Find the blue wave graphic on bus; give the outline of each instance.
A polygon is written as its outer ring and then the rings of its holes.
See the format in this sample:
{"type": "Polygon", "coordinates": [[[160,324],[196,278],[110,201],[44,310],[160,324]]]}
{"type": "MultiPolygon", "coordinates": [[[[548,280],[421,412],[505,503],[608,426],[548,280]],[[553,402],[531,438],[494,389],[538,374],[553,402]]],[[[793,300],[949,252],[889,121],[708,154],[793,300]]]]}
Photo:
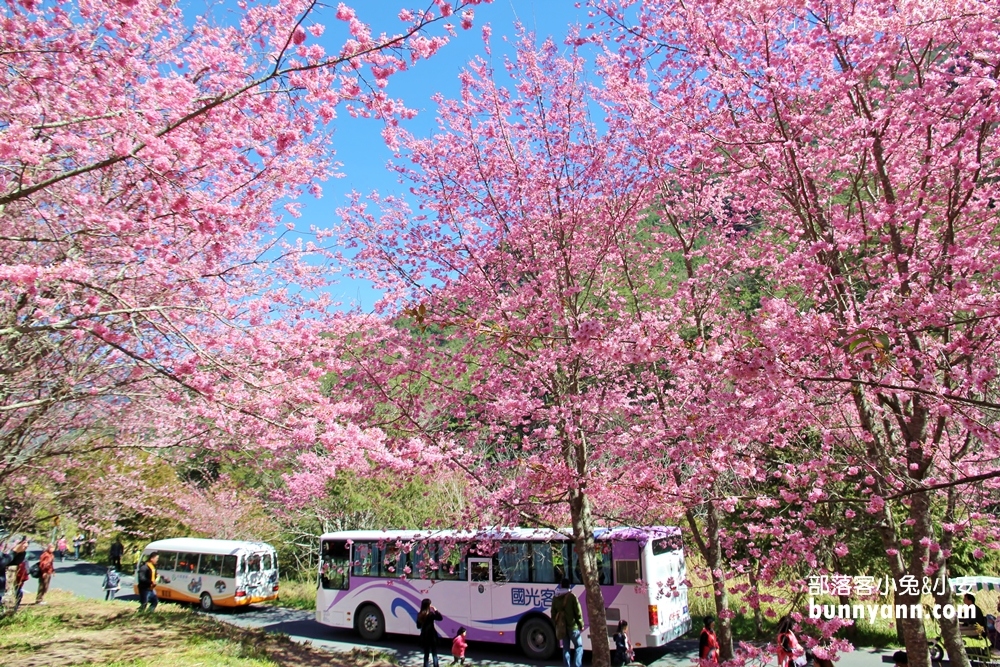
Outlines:
{"type": "Polygon", "coordinates": [[[405,600],[400,598],[393,599],[390,610],[393,616],[397,616],[397,608],[403,608],[413,620],[415,624],[418,613],[415,607],[405,600]]]}

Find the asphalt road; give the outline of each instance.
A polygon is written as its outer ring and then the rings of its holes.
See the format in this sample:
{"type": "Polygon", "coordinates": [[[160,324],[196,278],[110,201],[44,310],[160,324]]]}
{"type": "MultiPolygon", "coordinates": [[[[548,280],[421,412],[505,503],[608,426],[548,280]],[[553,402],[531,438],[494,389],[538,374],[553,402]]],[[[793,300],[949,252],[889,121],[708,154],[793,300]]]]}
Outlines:
{"type": "MultiPolygon", "coordinates": [[[[349,652],[355,650],[373,650],[392,654],[403,667],[422,667],[423,654],[417,647],[415,637],[391,635],[379,642],[365,642],[352,631],[332,628],[315,623],[313,613],[279,607],[253,606],[245,609],[213,612],[215,619],[241,627],[256,628],[289,635],[292,640],[334,652],[349,652]]],[[[80,597],[103,601],[105,595],[101,586],[106,566],[68,559],[55,562],[56,571],[50,588],[68,591],[80,597]]],[[[491,667],[557,665],[561,661],[553,660],[546,662],[527,660],[515,646],[471,644],[467,652],[467,663],[477,667],[491,667]]],[[[652,667],[691,667],[697,652],[697,641],[679,640],[664,647],[637,650],[636,660],[652,667]]],[[[883,651],[861,649],[853,653],[842,655],[837,663],[837,667],[881,667],[883,651]]],[[[117,599],[138,601],[132,593],[133,578],[131,574],[123,574],[121,594],[117,599]]],[[[440,650],[443,666],[451,663],[449,648],[442,643],[440,650]]],[[[25,592],[33,594],[37,588],[37,580],[32,579],[25,585],[25,592]]],[[[40,552],[34,548],[28,557],[31,562],[37,561],[40,552]]]]}

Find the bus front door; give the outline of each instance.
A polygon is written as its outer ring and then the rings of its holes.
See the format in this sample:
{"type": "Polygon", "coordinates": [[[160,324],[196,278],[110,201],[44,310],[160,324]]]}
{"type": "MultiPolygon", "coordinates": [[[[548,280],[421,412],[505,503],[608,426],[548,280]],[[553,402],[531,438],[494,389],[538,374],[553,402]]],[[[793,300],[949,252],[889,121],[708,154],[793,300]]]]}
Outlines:
{"type": "Polygon", "coordinates": [[[468,563],[470,606],[470,618],[472,622],[481,621],[492,621],[492,597],[493,593],[492,574],[492,558],[469,558],[468,563]]]}

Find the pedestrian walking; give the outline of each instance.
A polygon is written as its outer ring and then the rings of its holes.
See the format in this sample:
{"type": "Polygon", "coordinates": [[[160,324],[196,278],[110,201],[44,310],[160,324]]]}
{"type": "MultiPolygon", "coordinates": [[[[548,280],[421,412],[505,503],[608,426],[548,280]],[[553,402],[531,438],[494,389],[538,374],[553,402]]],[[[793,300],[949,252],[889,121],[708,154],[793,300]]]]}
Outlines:
{"type": "Polygon", "coordinates": [[[64,534],[58,540],[55,548],[55,552],[58,557],[60,562],[64,562],[66,553],[68,550],[68,544],[64,534]]]}
{"type": "Polygon", "coordinates": [[[158,552],[153,552],[148,556],[147,561],[138,567],[137,576],[137,584],[140,604],[139,611],[141,613],[146,611],[148,605],[150,612],[154,612],[158,604],[158,599],[155,592],[156,574],[156,566],[158,562],[159,556],[158,552]]]}
{"type": "Polygon", "coordinates": [[[708,661],[717,664],[719,663],[719,650],[720,646],[715,632],[714,625],[715,619],[711,616],[706,616],[703,621],[703,628],[700,634],[699,641],[699,659],[703,661],[708,661]]]}
{"type": "Polygon", "coordinates": [[[559,589],[566,591],[554,597],[551,606],[552,617],[557,639],[561,639],[563,648],[563,667],[582,667],[583,649],[581,634],[583,627],[582,609],[579,600],[572,592],[569,578],[563,578],[559,589]]]}
{"type": "Polygon", "coordinates": [[[109,548],[109,556],[110,564],[117,572],[122,570],[121,560],[123,555],[124,548],[119,538],[116,538],[109,548]]]}
{"type": "Polygon", "coordinates": [[[779,622],[777,630],[777,645],[778,667],[805,667],[808,661],[805,650],[799,642],[793,630],[793,619],[786,614],[779,622]]]}
{"type": "Polygon", "coordinates": [[[613,637],[615,648],[613,655],[612,664],[618,667],[629,664],[634,661],[634,651],[628,633],[628,622],[622,619],[618,625],[617,630],[613,637]]]}
{"type": "Polygon", "coordinates": [[[81,550],[85,542],[85,538],[83,534],[79,534],[73,539],[74,555],[74,560],[80,560],[81,554],[81,550]]]}
{"type": "Polygon", "coordinates": [[[465,660],[465,655],[467,647],[466,635],[467,631],[465,627],[460,627],[456,635],[453,639],[452,644],[453,665],[457,663],[464,666],[465,660]]]}
{"type": "Polygon", "coordinates": [[[54,573],[54,557],[55,549],[54,545],[49,544],[41,555],[38,563],[39,569],[39,576],[38,591],[36,595],[36,604],[45,604],[44,597],[48,590],[54,573]]]}
{"type": "Polygon", "coordinates": [[[120,575],[116,572],[114,568],[109,566],[102,584],[106,594],[105,601],[112,600],[120,589],[120,575]]]}
{"type": "Polygon", "coordinates": [[[433,667],[439,667],[439,659],[437,649],[437,642],[438,638],[434,622],[444,620],[439,611],[432,606],[430,599],[423,599],[416,620],[417,627],[420,631],[420,643],[424,651],[424,667],[429,667],[429,659],[433,655],[433,667]]]}

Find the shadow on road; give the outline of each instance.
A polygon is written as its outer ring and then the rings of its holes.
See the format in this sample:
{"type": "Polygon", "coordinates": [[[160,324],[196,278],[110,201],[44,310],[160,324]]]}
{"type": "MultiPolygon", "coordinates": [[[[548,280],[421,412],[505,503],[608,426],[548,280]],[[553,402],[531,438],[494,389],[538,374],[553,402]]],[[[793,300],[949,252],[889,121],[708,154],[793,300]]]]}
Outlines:
{"type": "Polygon", "coordinates": [[[68,562],[56,563],[57,573],[67,573],[88,576],[103,576],[107,570],[106,566],[84,561],[76,561],[71,564],[68,562]]]}
{"type": "MultiPolygon", "coordinates": [[[[352,630],[333,628],[316,623],[312,613],[289,609],[266,607],[235,610],[224,614],[230,622],[257,626],[269,632],[286,634],[298,640],[306,640],[316,645],[336,650],[383,651],[394,655],[399,664],[406,667],[423,665],[423,651],[419,648],[416,637],[400,635],[387,635],[382,641],[372,642],[362,639],[352,630]]],[[[516,645],[471,643],[467,654],[468,662],[478,667],[498,667],[502,665],[518,665],[535,667],[558,664],[562,661],[559,652],[547,662],[527,659],[516,645]]],[[[697,651],[698,640],[680,640],[663,647],[637,649],[636,654],[637,661],[649,665],[657,662],[660,667],[691,664],[691,655],[697,651]]],[[[442,638],[438,650],[443,665],[450,665],[450,642],[442,638]]],[[[589,651],[584,662],[590,663],[589,651]]]]}

